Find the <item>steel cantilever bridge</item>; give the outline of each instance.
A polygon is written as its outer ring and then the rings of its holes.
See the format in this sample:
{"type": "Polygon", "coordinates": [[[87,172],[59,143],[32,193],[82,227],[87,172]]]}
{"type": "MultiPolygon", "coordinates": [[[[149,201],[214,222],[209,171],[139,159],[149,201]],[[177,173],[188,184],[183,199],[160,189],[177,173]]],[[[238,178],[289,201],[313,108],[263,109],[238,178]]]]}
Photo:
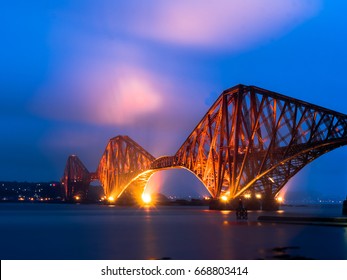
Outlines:
{"type": "Polygon", "coordinates": [[[109,140],[96,172],[90,173],[77,156],[69,156],[62,180],[68,201],[78,194],[85,195],[91,180],[100,180],[107,197],[111,196],[117,199],[128,196],[140,197],[150,177],[159,170],[174,168],[185,168],[197,176],[215,200],[225,196],[232,200],[248,193],[255,193],[274,198],[288,180],[309,163],[326,153],[347,144],[347,115],[254,86],[237,85],[223,92],[184,142],[175,155],[156,158],[127,136],[118,136],[109,140]]]}

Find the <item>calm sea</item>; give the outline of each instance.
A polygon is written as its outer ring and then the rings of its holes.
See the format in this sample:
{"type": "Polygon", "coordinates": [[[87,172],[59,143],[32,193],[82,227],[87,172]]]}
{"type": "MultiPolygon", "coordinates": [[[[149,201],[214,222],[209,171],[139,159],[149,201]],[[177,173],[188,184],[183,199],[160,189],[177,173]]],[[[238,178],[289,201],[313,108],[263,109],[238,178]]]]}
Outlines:
{"type": "Polygon", "coordinates": [[[341,216],[341,205],[329,206],[284,207],[278,212],[250,212],[248,221],[237,221],[234,212],[224,211],[211,211],[204,207],[191,207],[185,206],[173,207],[165,206],[153,208],[135,208],[99,205],[38,204],[0,203],[0,259],[7,259],[154,259],[306,259],[347,259],[347,227],[261,223],[256,220],[259,215],[276,215],[341,216]]]}

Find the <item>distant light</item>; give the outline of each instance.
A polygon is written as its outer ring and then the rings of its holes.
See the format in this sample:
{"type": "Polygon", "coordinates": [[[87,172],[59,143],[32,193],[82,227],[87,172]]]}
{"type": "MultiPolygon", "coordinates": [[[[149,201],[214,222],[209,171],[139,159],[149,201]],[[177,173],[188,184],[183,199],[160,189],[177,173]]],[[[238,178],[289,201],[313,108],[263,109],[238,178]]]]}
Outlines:
{"type": "Polygon", "coordinates": [[[80,200],[80,197],[79,196],[75,196],[74,198],[76,201],[80,200]]]}
{"type": "Polygon", "coordinates": [[[220,199],[225,202],[228,201],[228,197],[224,195],[223,196],[222,195],[220,199]]]}
{"type": "Polygon", "coordinates": [[[283,202],[283,198],[282,197],[278,197],[275,199],[279,202],[283,202]]]}
{"type": "Polygon", "coordinates": [[[258,194],[255,195],[257,199],[261,199],[262,197],[262,195],[258,193],[258,194]]]}
{"type": "Polygon", "coordinates": [[[245,194],[244,196],[246,199],[250,199],[251,198],[251,194],[247,193],[249,194],[245,194]]]}
{"type": "Polygon", "coordinates": [[[269,177],[269,180],[273,183],[275,183],[275,180],[271,177],[269,177]]]}
{"type": "Polygon", "coordinates": [[[112,196],[111,195],[108,199],[109,202],[114,202],[115,200],[116,199],[112,196]]]}
{"type": "Polygon", "coordinates": [[[152,200],[150,194],[143,193],[142,195],[142,199],[145,204],[149,204],[152,200]]]}

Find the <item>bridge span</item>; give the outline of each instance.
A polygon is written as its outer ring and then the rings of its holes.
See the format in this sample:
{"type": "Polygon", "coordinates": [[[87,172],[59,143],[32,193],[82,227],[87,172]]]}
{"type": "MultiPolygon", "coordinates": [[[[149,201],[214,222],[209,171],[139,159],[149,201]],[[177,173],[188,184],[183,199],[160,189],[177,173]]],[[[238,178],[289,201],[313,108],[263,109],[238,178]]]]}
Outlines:
{"type": "Polygon", "coordinates": [[[150,177],[160,170],[175,168],[184,168],[194,174],[204,185],[213,199],[234,200],[244,196],[258,195],[273,200],[278,193],[293,176],[309,163],[326,153],[347,144],[347,115],[277,93],[253,86],[237,85],[223,92],[214,103],[184,142],[175,155],[156,158],[128,136],[118,136],[111,139],[108,143],[96,171],[91,174],[77,156],[69,156],[62,179],[65,189],[66,200],[72,200],[77,195],[85,196],[90,182],[96,179],[100,180],[106,195],[116,200],[126,196],[140,197],[150,177]]]}

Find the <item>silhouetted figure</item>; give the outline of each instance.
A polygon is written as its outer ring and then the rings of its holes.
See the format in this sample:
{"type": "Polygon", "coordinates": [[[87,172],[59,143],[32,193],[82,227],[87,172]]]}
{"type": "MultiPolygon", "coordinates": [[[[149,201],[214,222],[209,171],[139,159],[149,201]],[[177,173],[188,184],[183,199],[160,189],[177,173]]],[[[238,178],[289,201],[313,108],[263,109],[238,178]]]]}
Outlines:
{"type": "Polygon", "coordinates": [[[236,212],[236,218],[239,219],[245,219],[245,221],[248,217],[247,210],[243,205],[242,199],[239,199],[238,209],[237,207],[236,212]]]}
{"type": "Polygon", "coordinates": [[[241,198],[240,197],[239,202],[238,209],[243,209],[244,207],[243,206],[243,202],[241,198]]]}

